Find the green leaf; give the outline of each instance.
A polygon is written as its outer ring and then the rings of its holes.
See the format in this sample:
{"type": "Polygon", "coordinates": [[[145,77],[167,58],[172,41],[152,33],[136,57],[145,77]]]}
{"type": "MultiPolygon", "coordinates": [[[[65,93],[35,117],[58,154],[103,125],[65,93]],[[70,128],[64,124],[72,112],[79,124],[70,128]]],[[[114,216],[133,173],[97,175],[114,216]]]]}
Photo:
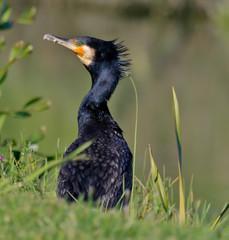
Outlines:
{"type": "Polygon", "coordinates": [[[12,47],[10,52],[9,61],[11,61],[16,58],[18,58],[18,56],[23,47],[24,43],[23,41],[19,41],[15,43],[13,47],[12,47]]]}
{"type": "Polygon", "coordinates": [[[7,65],[0,70],[0,85],[4,82],[7,75],[7,71],[10,66],[11,66],[13,62],[9,62],[7,65]]]}
{"type": "Polygon", "coordinates": [[[0,51],[4,49],[5,45],[5,41],[4,37],[0,37],[0,51]]]}
{"type": "Polygon", "coordinates": [[[9,67],[13,64],[13,61],[9,61],[11,62],[7,62],[9,63],[3,67],[0,71],[0,85],[4,82],[7,75],[7,71],[9,67]]]}
{"type": "Polygon", "coordinates": [[[24,24],[29,24],[33,22],[36,14],[36,9],[35,7],[31,7],[31,8],[25,10],[21,15],[16,21],[17,23],[24,24]]]}
{"type": "MultiPolygon", "coordinates": [[[[18,59],[20,59],[28,56],[32,51],[33,47],[29,44],[24,44],[24,42],[23,41],[19,41],[13,46],[10,52],[10,55],[8,64],[1,69],[0,72],[0,86],[5,80],[7,75],[7,71],[10,66],[18,59]]],[[[0,45],[1,47],[1,43],[0,45]]]]}
{"type": "Polygon", "coordinates": [[[23,41],[19,41],[13,46],[10,52],[10,55],[8,64],[1,69],[0,72],[0,85],[4,82],[6,77],[8,68],[18,59],[20,59],[26,57],[32,52],[32,48],[34,48],[29,44],[24,44],[24,42],[23,41]]]}
{"type": "Polygon", "coordinates": [[[177,98],[174,87],[172,87],[172,103],[173,111],[175,126],[175,130],[177,143],[178,153],[180,168],[182,174],[182,155],[181,138],[181,134],[180,119],[179,110],[179,106],[177,98]]]}
{"type": "Polygon", "coordinates": [[[29,112],[25,111],[18,111],[16,112],[12,113],[14,114],[9,115],[14,118],[18,118],[21,119],[26,118],[31,116],[31,114],[29,112]]]}
{"type": "Polygon", "coordinates": [[[8,22],[4,22],[0,23],[0,30],[3,30],[11,28],[13,26],[13,22],[11,21],[6,21],[8,22]]]}
{"type": "Polygon", "coordinates": [[[33,50],[33,46],[27,43],[27,44],[24,45],[22,49],[21,54],[19,57],[19,59],[21,59],[27,57],[31,54],[33,50]]]}
{"type": "Polygon", "coordinates": [[[0,4],[0,9],[1,13],[0,18],[1,16],[0,23],[0,30],[2,30],[7,29],[12,27],[13,23],[12,21],[8,21],[9,18],[11,14],[12,10],[12,8],[8,7],[6,3],[6,1],[1,1],[0,4]]]}
{"type": "Polygon", "coordinates": [[[37,97],[33,98],[26,102],[23,107],[24,109],[29,107],[34,104],[38,102],[43,98],[40,97],[37,97]]]}
{"type": "Polygon", "coordinates": [[[9,68],[5,68],[4,66],[4,68],[0,70],[0,85],[5,81],[7,74],[7,69],[9,68]]]}
{"type": "Polygon", "coordinates": [[[9,62],[10,61],[15,61],[15,60],[24,58],[28,56],[29,56],[29,53],[30,55],[33,49],[32,45],[31,45],[27,43],[26,44],[22,41],[20,41],[16,43],[15,44],[12,48],[10,52],[9,62]]]}
{"type": "Polygon", "coordinates": [[[50,108],[51,104],[51,102],[49,101],[46,102],[34,108],[33,111],[38,112],[44,111],[50,108]]]}
{"type": "Polygon", "coordinates": [[[177,133],[180,143],[181,141],[181,136],[180,123],[179,110],[179,106],[177,98],[174,87],[172,87],[172,91],[173,105],[173,109],[176,128],[177,133]]]}
{"type": "Polygon", "coordinates": [[[6,114],[1,114],[0,112],[0,132],[1,130],[2,129],[6,118],[6,114]]]}
{"type": "Polygon", "coordinates": [[[12,8],[7,6],[2,15],[1,20],[3,22],[7,22],[12,12],[12,8]]]}

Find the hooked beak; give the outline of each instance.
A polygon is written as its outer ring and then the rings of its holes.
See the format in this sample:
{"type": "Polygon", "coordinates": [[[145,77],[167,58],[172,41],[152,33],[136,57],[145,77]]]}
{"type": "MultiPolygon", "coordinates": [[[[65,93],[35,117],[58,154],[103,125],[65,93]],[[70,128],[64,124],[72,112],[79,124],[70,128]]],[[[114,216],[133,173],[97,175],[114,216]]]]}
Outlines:
{"type": "Polygon", "coordinates": [[[77,53],[77,47],[74,41],[70,39],[61,38],[53,35],[51,34],[45,34],[43,38],[45,40],[51,41],[55,43],[57,43],[64,46],[65,47],[77,53]]]}

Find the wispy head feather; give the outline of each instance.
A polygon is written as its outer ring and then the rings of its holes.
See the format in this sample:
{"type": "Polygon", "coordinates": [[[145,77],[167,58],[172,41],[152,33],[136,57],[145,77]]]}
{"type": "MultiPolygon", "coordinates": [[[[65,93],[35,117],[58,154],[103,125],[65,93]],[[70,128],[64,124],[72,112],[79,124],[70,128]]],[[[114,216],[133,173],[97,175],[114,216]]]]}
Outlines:
{"type": "Polygon", "coordinates": [[[124,46],[123,41],[117,43],[118,39],[114,39],[112,42],[114,45],[116,49],[117,53],[117,59],[119,63],[120,71],[121,76],[123,76],[127,74],[129,74],[130,69],[131,61],[130,59],[126,59],[129,55],[130,54],[126,53],[128,50],[128,48],[124,46]]]}

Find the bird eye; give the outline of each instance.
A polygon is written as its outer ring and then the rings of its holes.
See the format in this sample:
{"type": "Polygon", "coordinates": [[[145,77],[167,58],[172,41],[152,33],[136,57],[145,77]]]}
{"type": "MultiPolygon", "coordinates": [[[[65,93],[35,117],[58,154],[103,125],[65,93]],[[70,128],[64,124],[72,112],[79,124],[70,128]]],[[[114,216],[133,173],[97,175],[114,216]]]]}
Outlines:
{"type": "Polygon", "coordinates": [[[77,44],[79,46],[81,46],[83,44],[82,41],[78,41],[77,44]]]}

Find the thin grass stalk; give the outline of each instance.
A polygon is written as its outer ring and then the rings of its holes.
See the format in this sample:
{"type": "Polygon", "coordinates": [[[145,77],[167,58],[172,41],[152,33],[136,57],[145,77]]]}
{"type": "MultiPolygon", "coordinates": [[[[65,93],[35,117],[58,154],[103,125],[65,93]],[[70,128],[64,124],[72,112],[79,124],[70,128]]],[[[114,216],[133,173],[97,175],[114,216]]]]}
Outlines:
{"type": "Polygon", "coordinates": [[[135,176],[136,181],[137,181],[142,188],[143,188],[146,193],[147,193],[147,189],[146,188],[140,180],[135,176]]]}
{"type": "Polygon", "coordinates": [[[145,214],[147,210],[149,197],[149,194],[146,188],[140,180],[135,176],[135,180],[137,181],[139,185],[142,189],[144,191],[144,195],[143,197],[144,199],[143,201],[142,199],[142,203],[139,211],[139,216],[142,218],[144,218],[145,214]],[[147,197],[144,198],[144,197],[145,196],[147,197]]]}
{"type": "Polygon", "coordinates": [[[79,204],[78,198],[77,200],[67,189],[67,191],[68,193],[77,204],[79,204]]]}
{"type": "MultiPolygon", "coordinates": [[[[79,160],[78,157],[75,159],[75,156],[79,155],[81,153],[93,143],[94,142],[90,140],[88,141],[83,144],[78,148],[69,154],[63,159],[64,161],[69,160],[76,161],[74,160],[79,160]]],[[[83,159],[79,159],[82,160],[88,160],[88,157],[87,159],[85,155],[83,159]]]]}
{"type": "Polygon", "coordinates": [[[10,171],[12,171],[14,167],[14,163],[12,162],[14,162],[14,158],[12,150],[12,144],[10,143],[8,143],[9,150],[10,156],[9,154],[10,168],[11,168],[10,171]]]}
{"type": "Polygon", "coordinates": [[[192,215],[193,213],[193,203],[194,199],[193,194],[193,175],[192,175],[190,184],[189,195],[187,201],[186,210],[187,208],[187,222],[190,223],[193,217],[192,215]]]}
{"type": "Polygon", "coordinates": [[[134,89],[136,105],[135,123],[134,140],[133,158],[133,173],[132,184],[131,197],[130,202],[131,210],[134,211],[133,200],[134,188],[135,176],[136,154],[137,137],[138,118],[138,96],[136,87],[134,82],[131,76],[129,74],[129,78],[131,81],[132,85],[134,89]]]}
{"type": "MultiPolygon", "coordinates": [[[[55,160],[57,160],[59,155],[60,149],[60,138],[58,138],[57,141],[57,148],[56,153],[55,160]]],[[[55,174],[55,179],[54,177],[55,181],[56,182],[58,178],[59,168],[58,170],[57,165],[54,170],[55,174]]]]}
{"type": "Polygon", "coordinates": [[[203,207],[201,216],[200,220],[200,224],[203,225],[204,222],[208,213],[210,208],[210,204],[206,204],[208,203],[205,201],[203,207]]]}
{"type": "MultiPolygon", "coordinates": [[[[43,183],[43,195],[45,192],[46,186],[46,182],[47,178],[46,180],[47,176],[47,171],[44,172],[43,183]]],[[[47,169],[47,158],[45,158],[45,166],[47,169]]]]}
{"type": "Polygon", "coordinates": [[[173,206],[174,204],[174,193],[173,184],[170,184],[169,186],[169,190],[170,196],[169,194],[170,198],[170,206],[173,206]]]}
{"type": "Polygon", "coordinates": [[[125,192],[124,190],[120,198],[116,204],[115,208],[116,207],[117,207],[121,210],[119,211],[122,211],[122,208],[119,207],[119,205],[124,198],[125,196],[125,192]]]}
{"type": "MultiPolygon", "coordinates": [[[[147,149],[146,149],[144,154],[144,158],[142,170],[142,176],[145,176],[146,167],[147,155],[147,149]]],[[[146,180],[145,177],[144,180],[146,180]]]]}
{"type": "Polygon", "coordinates": [[[225,214],[229,208],[229,203],[226,203],[224,207],[221,211],[219,215],[214,222],[211,227],[211,231],[212,230],[217,226],[219,222],[225,214]]]}
{"type": "MultiPolygon", "coordinates": [[[[123,191],[122,195],[116,204],[116,207],[120,207],[119,206],[122,200],[123,202],[122,206],[122,207],[121,207],[119,208],[121,212],[122,210],[122,208],[123,206],[124,209],[125,205],[125,201],[127,201],[126,197],[127,199],[128,196],[126,195],[128,195],[126,190],[125,189],[125,178],[123,175],[123,182],[122,187],[123,185],[123,191]]],[[[106,208],[106,210],[108,206],[107,204],[106,208]]],[[[129,198],[128,199],[129,201],[129,198]]]]}
{"type": "Polygon", "coordinates": [[[147,192],[145,199],[144,199],[142,207],[143,207],[143,210],[141,214],[141,216],[142,220],[145,216],[147,210],[149,198],[149,194],[147,192]]]}
{"type": "Polygon", "coordinates": [[[195,225],[199,225],[200,223],[200,216],[199,215],[200,209],[202,202],[199,200],[198,199],[195,203],[194,208],[193,214],[194,212],[193,217],[193,219],[195,223],[195,225]]]}
{"type": "Polygon", "coordinates": [[[192,207],[193,203],[193,175],[192,175],[190,184],[189,195],[187,201],[187,211],[191,211],[193,206],[192,207]]]}

